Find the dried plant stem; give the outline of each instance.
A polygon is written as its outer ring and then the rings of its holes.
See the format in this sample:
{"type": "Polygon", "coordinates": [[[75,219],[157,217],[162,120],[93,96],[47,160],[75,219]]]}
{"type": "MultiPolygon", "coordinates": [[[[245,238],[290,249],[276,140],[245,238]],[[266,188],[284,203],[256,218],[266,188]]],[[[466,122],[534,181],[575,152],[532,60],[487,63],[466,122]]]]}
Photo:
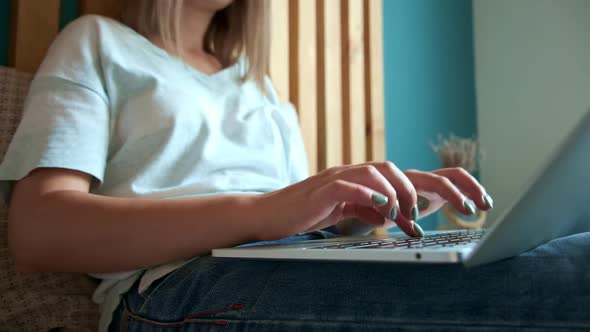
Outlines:
{"type": "Polygon", "coordinates": [[[433,151],[436,152],[441,160],[443,167],[461,167],[470,172],[474,172],[477,168],[480,160],[482,156],[480,151],[479,144],[475,138],[464,138],[458,137],[452,134],[447,138],[446,138],[439,134],[438,140],[438,144],[432,146],[433,151]]]}

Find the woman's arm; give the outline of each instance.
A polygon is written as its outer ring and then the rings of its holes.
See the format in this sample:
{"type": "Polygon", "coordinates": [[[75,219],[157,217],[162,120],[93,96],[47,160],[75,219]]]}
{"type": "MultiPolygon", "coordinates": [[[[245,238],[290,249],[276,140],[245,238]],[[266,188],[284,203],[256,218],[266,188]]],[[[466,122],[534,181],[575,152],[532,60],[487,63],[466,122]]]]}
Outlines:
{"type": "Polygon", "coordinates": [[[55,168],[43,168],[35,170],[18,182],[13,193],[9,211],[9,233],[10,247],[19,270],[32,271],[114,272],[148,267],[178,259],[208,253],[211,248],[224,247],[257,240],[257,231],[261,222],[253,208],[252,195],[228,195],[181,199],[149,199],[105,197],[89,193],[91,175],[75,171],[55,168]]]}
{"type": "MultiPolygon", "coordinates": [[[[30,271],[113,272],[144,268],[179,259],[206,254],[213,248],[226,247],[253,241],[278,239],[307,230],[317,229],[337,224],[340,219],[361,216],[369,216],[381,223],[384,217],[374,209],[374,192],[381,192],[390,198],[395,195],[391,186],[380,173],[371,171],[373,166],[343,167],[340,171],[326,171],[278,191],[264,194],[220,195],[180,199],[154,199],[106,197],[89,193],[92,176],[82,172],[58,168],[38,168],[16,184],[9,210],[9,233],[10,247],[19,270],[30,271]],[[343,202],[350,202],[348,209],[343,202]]],[[[381,210],[387,211],[391,208],[380,203],[381,210]]]]}
{"type": "Polygon", "coordinates": [[[88,193],[92,177],[84,173],[62,169],[37,169],[20,181],[15,188],[9,211],[9,237],[11,249],[21,270],[41,271],[111,272],[143,268],[179,259],[207,253],[213,248],[230,246],[251,241],[280,239],[303,231],[320,229],[335,225],[341,220],[359,218],[368,224],[382,225],[389,217],[409,236],[423,236],[421,228],[414,223],[418,216],[416,190],[435,193],[444,201],[449,201],[457,210],[467,214],[475,210],[476,206],[486,210],[490,208],[484,188],[465,171],[460,169],[443,169],[432,172],[408,171],[404,174],[392,163],[387,161],[330,168],[304,180],[279,190],[259,195],[221,195],[181,199],[169,199],[111,198],[88,193]]]}
{"type": "MultiPolygon", "coordinates": [[[[252,241],[280,239],[303,231],[323,228],[334,225],[344,218],[364,217],[381,224],[385,215],[389,216],[397,195],[391,183],[372,165],[351,166],[329,169],[283,189],[263,194],[237,195],[220,195],[180,199],[115,198],[89,194],[91,176],[82,172],[56,168],[41,168],[33,171],[16,184],[9,211],[9,236],[11,249],[20,270],[38,271],[111,272],[143,268],[179,259],[208,253],[212,248],[225,247],[252,241]]],[[[402,184],[403,179],[394,176],[400,200],[415,205],[411,183],[402,184]]],[[[409,235],[418,236],[411,221],[399,224],[409,235]]]]}

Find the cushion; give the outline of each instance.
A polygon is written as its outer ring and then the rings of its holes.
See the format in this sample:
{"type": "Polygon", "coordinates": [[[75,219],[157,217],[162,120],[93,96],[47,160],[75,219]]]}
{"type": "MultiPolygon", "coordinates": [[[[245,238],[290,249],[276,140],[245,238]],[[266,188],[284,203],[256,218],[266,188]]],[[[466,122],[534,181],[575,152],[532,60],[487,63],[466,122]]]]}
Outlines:
{"type": "MultiPolygon", "coordinates": [[[[68,331],[96,331],[99,317],[98,306],[91,301],[91,294],[97,286],[97,282],[84,274],[70,273],[22,273],[15,271],[14,262],[8,251],[6,209],[4,202],[0,202],[0,295],[0,331],[48,331],[54,329],[68,331]]],[[[18,125],[24,100],[32,76],[9,68],[0,66],[0,157],[2,158],[18,125]]]]}

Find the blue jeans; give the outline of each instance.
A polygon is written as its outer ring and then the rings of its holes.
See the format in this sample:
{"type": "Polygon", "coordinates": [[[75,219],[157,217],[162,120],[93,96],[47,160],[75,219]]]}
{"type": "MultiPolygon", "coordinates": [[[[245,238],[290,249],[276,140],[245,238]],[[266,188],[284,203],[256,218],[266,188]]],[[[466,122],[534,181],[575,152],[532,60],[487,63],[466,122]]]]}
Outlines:
{"type": "Polygon", "coordinates": [[[590,331],[590,233],[583,233],[552,241],[520,256],[475,268],[467,269],[457,264],[407,264],[344,262],[251,260],[203,257],[195,259],[183,267],[158,280],[143,293],[138,295],[136,286],[125,296],[114,317],[111,331],[512,331],[517,329],[525,331],[590,331]]]}

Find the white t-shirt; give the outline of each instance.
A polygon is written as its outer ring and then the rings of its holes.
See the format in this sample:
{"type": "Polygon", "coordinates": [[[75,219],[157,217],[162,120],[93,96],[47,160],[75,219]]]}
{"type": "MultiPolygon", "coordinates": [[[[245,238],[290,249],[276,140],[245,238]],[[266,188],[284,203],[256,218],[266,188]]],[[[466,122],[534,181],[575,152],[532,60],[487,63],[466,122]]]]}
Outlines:
{"type": "MultiPolygon", "coordinates": [[[[0,167],[0,190],[7,195],[13,182],[39,167],[57,167],[81,171],[94,176],[91,193],[115,197],[172,198],[214,194],[274,191],[308,177],[307,163],[296,112],[289,104],[280,104],[269,81],[267,95],[252,81],[240,82],[247,63],[243,61],[211,75],[204,74],[158,47],[133,30],[115,20],[98,16],[84,16],[73,22],[62,31],[51,47],[31,85],[21,123],[0,167]]],[[[139,277],[141,270],[117,273],[93,275],[103,279],[93,298],[102,305],[101,329],[106,331],[120,294],[128,290],[139,277]]],[[[149,269],[142,277],[141,288],[146,288],[152,281],[183,264],[177,262],[149,269]]]]}

